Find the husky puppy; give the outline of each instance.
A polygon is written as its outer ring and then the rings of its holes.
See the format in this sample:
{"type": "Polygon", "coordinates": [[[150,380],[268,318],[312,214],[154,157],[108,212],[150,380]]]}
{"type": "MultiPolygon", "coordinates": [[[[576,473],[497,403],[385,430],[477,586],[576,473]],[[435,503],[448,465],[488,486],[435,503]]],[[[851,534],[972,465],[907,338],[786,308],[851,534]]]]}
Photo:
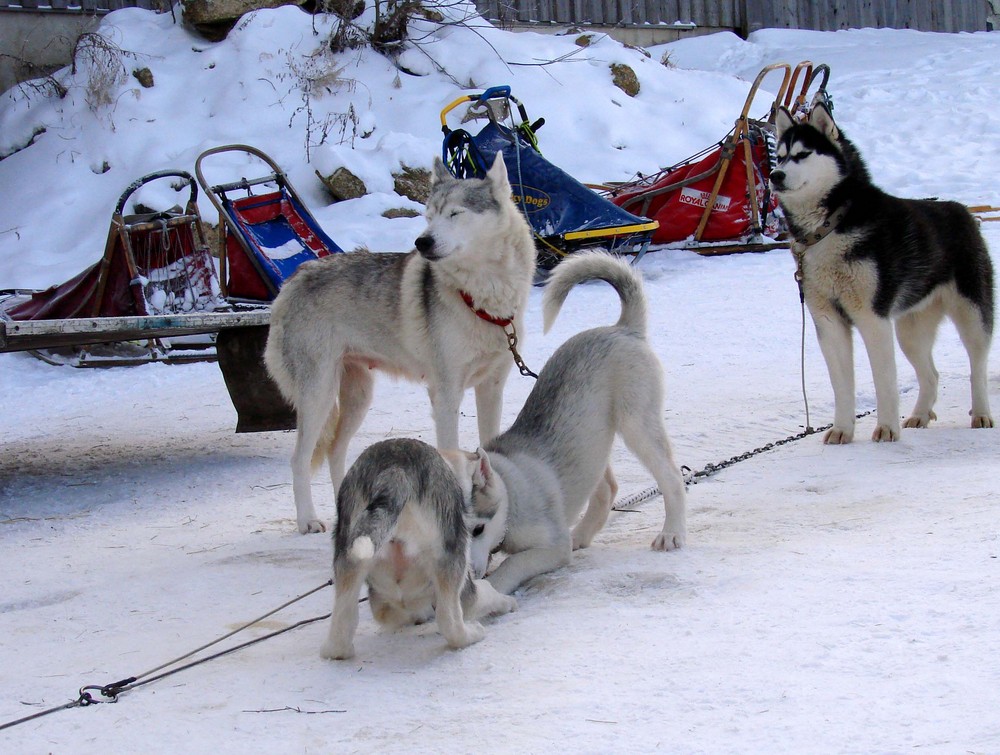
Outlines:
{"type": "Polygon", "coordinates": [[[459,409],[465,388],[475,387],[479,435],[483,441],[499,432],[503,388],[513,361],[506,333],[523,333],[524,312],[535,269],[535,249],[530,228],[513,202],[504,161],[498,156],[485,179],[454,179],[437,158],[426,213],[427,226],[410,253],[350,253],[334,255],[302,265],[283,287],[272,306],[265,361],[271,376],[296,410],[297,434],[291,465],[298,529],[303,533],[325,531],[312,502],[310,482],[312,471],[326,457],[335,490],[343,479],[348,443],[362,422],[373,397],[374,369],[428,384],[438,448],[458,448],[459,409]]]}
{"type": "Polygon", "coordinates": [[[852,442],[855,428],[855,390],[851,327],[859,329],[873,372],[877,406],[877,422],[872,441],[897,441],[900,435],[900,414],[892,323],[902,351],[915,369],[919,386],[918,399],[904,427],[925,427],[933,419],[939,381],[931,354],[938,326],[946,315],[953,321],[969,356],[971,371],[971,424],[973,428],[994,427],[988,402],[987,366],[994,316],[992,263],[973,217],[963,205],[954,202],[902,199],[889,195],[872,184],[868,170],[853,144],[841,133],[825,106],[817,105],[805,123],[796,123],[785,110],[776,116],[778,163],[770,178],[794,238],[793,249],[800,261],[802,289],[832,381],[836,417],[823,442],[835,444],[852,442]]]}
{"type": "Polygon", "coordinates": [[[334,567],[335,599],[329,635],[320,652],[324,658],[345,659],[354,656],[353,638],[359,621],[358,599],[362,583],[367,582],[370,607],[376,621],[392,628],[422,623],[436,617],[439,629],[451,647],[461,648],[484,639],[484,628],[475,620],[483,616],[516,610],[515,600],[500,594],[487,582],[471,578],[468,562],[469,536],[465,521],[470,484],[463,490],[454,470],[434,448],[416,439],[391,439],[367,447],[347,473],[337,496],[338,515],[334,536],[334,567]]]}
{"type": "Polygon", "coordinates": [[[598,278],[611,284],[621,297],[622,313],[616,325],[580,332],[561,346],[546,364],[518,417],[508,430],[473,453],[465,454],[465,473],[473,487],[472,568],[477,577],[485,573],[492,550],[499,549],[510,555],[486,578],[499,592],[509,594],[530,578],[569,563],[572,549],[587,547],[607,519],[617,488],[609,462],[616,432],[654,476],[664,497],[666,519],[652,546],[656,551],[682,547],[686,537],[684,481],[673,457],[663,420],[662,367],[646,341],[646,303],[640,276],[627,263],[603,253],[578,253],[560,263],[550,278],[543,299],[545,331],[549,329],[570,289],[579,282],[598,278]],[[586,514],[576,522],[585,505],[586,514]]]}

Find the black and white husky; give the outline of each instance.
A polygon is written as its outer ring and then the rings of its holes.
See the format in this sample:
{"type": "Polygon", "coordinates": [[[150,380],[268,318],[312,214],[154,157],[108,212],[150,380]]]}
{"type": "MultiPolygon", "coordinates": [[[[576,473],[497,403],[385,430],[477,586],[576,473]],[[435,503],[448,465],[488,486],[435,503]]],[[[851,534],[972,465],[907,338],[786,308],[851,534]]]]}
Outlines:
{"type": "Polygon", "coordinates": [[[460,406],[465,388],[475,387],[480,443],[499,433],[503,388],[513,362],[507,333],[523,333],[524,313],[535,270],[535,249],[530,227],[513,201],[504,161],[499,155],[484,179],[455,180],[437,158],[426,213],[427,226],[410,253],[350,252],[303,264],[285,284],[273,304],[265,360],[269,373],[296,410],[297,432],[291,467],[298,528],[303,533],[325,531],[313,504],[310,485],[312,470],[326,458],[335,490],[343,478],[349,441],[361,425],[373,397],[374,369],[426,383],[431,401],[438,448],[457,449],[460,406]]]}
{"type": "Polygon", "coordinates": [[[466,525],[471,484],[461,485],[455,471],[433,447],[414,439],[391,439],[368,446],[347,472],[337,498],[338,515],[334,536],[334,573],[335,599],[328,637],[321,650],[322,657],[344,659],[354,656],[353,640],[359,621],[359,597],[362,584],[367,583],[370,608],[376,621],[392,629],[436,619],[440,631],[452,648],[461,648],[484,639],[484,628],[475,620],[487,615],[516,610],[515,599],[500,594],[485,580],[473,580],[469,566],[469,533],[466,525]]]}
{"type": "Polygon", "coordinates": [[[685,485],[675,461],[664,425],[662,367],[646,341],[646,303],[640,275],[625,262],[605,253],[578,253],[559,264],[549,279],[543,299],[545,331],[550,327],[572,286],[594,278],[610,283],[620,295],[622,310],[618,323],[581,332],[560,346],[545,365],[512,427],[475,452],[466,454],[464,477],[472,481],[474,514],[471,553],[472,568],[478,577],[485,573],[492,550],[499,549],[509,554],[487,578],[500,593],[511,593],[526,580],[569,563],[573,549],[587,547],[607,520],[617,488],[609,463],[616,433],[654,476],[664,497],[665,521],[652,546],[656,551],[680,548],[686,539],[685,485]]]}
{"type": "Polygon", "coordinates": [[[770,178],[793,236],[793,251],[800,260],[803,294],[813,319],[834,391],[836,417],[823,442],[838,444],[852,441],[855,428],[855,390],[851,327],[859,330],[871,363],[877,401],[877,424],[872,441],[896,441],[900,435],[899,397],[894,353],[893,324],[901,349],[916,371],[919,387],[918,399],[904,427],[925,427],[933,418],[939,378],[933,362],[932,350],[938,326],[946,315],[953,321],[969,356],[971,371],[971,423],[973,428],[994,427],[988,402],[987,361],[994,319],[993,272],[987,248],[970,213],[962,204],[928,199],[900,199],[873,186],[867,169],[853,144],[844,137],[826,108],[818,104],[804,123],[796,123],[788,113],[780,110],[776,119],[778,163],[770,178]]]}

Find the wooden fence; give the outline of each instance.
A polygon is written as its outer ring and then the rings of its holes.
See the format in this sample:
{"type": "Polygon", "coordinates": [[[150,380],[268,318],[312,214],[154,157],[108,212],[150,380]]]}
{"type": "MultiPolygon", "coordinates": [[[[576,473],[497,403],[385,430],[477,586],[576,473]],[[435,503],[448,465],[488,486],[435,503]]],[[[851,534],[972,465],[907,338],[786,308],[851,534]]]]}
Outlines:
{"type": "MultiPolygon", "coordinates": [[[[549,23],[563,25],[584,24],[629,26],[691,24],[699,27],[726,28],[745,34],[763,28],[794,28],[827,31],[850,28],[878,27],[903,28],[942,32],[981,31],[993,28],[999,10],[993,10],[989,0],[476,0],[477,7],[484,16],[501,24],[549,23]]],[[[993,7],[1000,5],[993,0],[993,7]]]]}
{"type": "MultiPolygon", "coordinates": [[[[763,28],[796,28],[826,31],[849,28],[878,27],[901,28],[947,32],[990,30],[998,20],[1000,2],[987,0],[474,0],[480,13],[501,25],[533,23],[566,25],[585,24],[616,26],[652,26],[693,25],[697,27],[731,29],[743,34],[763,28]]],[[[126,7],[169,10],[170,0],[0,0],[0,10],[48,11],[99,13],[126,7]]]]}
{"type": "Polygon", "coordinates": [[[987,0],[745,0],[747,22],[746,31],[753,31],[763,28],[796,28],[829,31],[850,28],[891,28],[941,32],[984,31],[990,29],[989,20],[994,11],[987,0]]]}
{"type": "Polygon", "coordinates": [[[742,18],[741,10],[742,0],[476,0],[476,5],[482,15],[499,23],[522,24],[532,22],[567,25],[580,24],[613,25],[668,25],[681,24],[735,29],[740,27],[742,18]]]}

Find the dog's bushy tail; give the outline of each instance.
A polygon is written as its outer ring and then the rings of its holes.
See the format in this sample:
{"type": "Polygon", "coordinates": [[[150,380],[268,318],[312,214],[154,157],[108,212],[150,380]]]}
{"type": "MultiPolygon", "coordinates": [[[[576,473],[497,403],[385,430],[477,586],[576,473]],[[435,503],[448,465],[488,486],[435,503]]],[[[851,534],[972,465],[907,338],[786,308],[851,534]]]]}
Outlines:
{"type": "Polygon", "coordinates": [[[335,551],[359,562],[368,561],[374,557],[393,533],[404,505],[415,496],[408,478],[402,470],[390,467],[379,471],[368,490],[351,484],[352,480],[346,479],[338,497],[338,518],[335,534],[335,551]]]}
{"type": "Polygon", "coordinates": [[[622,311],[616,327],[630,329],[645,338],[647,318],[647,305],[640,274],[624,260],[603,252],[577,252],[559,263],[548,280],[543,297],[544,331],[548,331],[555,320],[568,293],[576,284],[590,280],[603,280],[615,288],[621,300],[622,311]]]}

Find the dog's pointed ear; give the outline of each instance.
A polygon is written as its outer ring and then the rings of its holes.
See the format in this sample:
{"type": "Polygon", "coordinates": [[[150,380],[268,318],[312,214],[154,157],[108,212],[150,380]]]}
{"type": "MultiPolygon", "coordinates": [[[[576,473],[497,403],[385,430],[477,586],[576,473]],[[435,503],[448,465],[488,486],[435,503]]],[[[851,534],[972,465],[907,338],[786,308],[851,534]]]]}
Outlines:
{"type": "Polygon", "coordinates": [[[487,177],[490,181],[498,195],[506,195],[510,194],[510,186],[505,162],[502,155],[502,152],[498,151],[496,155],[492,166],[487,173],[487,177]]]}
{"type": "Polygon", "coordinates": [[[487,486],[493,474],[488,455],[485,450],[480,447],[475,451],[475,463],[472,476],[474,486],[482,488],[487,486]]]}
{"type": "Polygon", "coordinates": [[[432,185],[451,176],[451,175],[441,158],[435,155],[432,174],[432,185]]]}
{"type": "Polygon", "coordinates": [[[785,132],[794,125],[794,120],[789,111],[783,107],[779,107],[776,112],[775,117],[775,124],[776,136],[780,139],[785,132]]]}
{"type": "Polygon", "coordinates": [[[812,109],[809,116],[809,123],[833,141],[839,140],[839,130],[834,121],[832,115],[826,105],[822,103],[817,103],[812,109]]]}

